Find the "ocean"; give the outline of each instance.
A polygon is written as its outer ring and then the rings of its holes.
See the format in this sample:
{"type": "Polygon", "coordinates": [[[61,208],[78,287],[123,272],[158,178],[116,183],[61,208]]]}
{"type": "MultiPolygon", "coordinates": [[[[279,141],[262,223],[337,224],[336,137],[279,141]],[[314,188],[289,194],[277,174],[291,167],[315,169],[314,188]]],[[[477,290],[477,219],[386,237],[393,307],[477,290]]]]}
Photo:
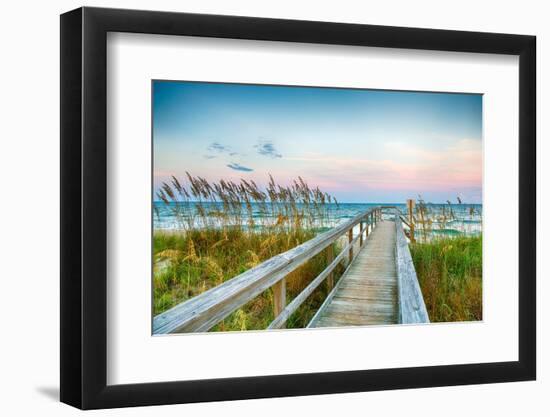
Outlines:
{"type": "MultiPolygon", "coordinates": [[[[482,204],[434,204],[428,203],[426,207],[432,221],[429,229],[432,236],[474,235],[482,233],[482,204]],[[446,215],[442,216],[444,211],[446,215]]],[[[319,226],[319,230],[325,230],[349,219],[360,213],[379,206],[395,206],[406,218],[407,212],[406,204],[386,203],[340,203],[338,204],[328,204],[328,221],[319,226]]],[[[165,203],[156,201],[153,206],[153,226],[155,230],[176,230],[181,227],[178,218],[174,213],[174,202],[167,206],[165,203]]],[[[272,220],[263,213],[259,204],[252,203],[252,214],[255,224],[261,224],[261,220],[272,220]]],[[[202,203],[209,213],[222,206],[217,203],[202,203]]],[[[244,226],[249,223],[248,215],[243,215],[244,226]]],[[[191,210],[196,211],[196,203],[188,203],[191,210]]],[[[247,213],[243,206],[243,213],[247,213]]]]}

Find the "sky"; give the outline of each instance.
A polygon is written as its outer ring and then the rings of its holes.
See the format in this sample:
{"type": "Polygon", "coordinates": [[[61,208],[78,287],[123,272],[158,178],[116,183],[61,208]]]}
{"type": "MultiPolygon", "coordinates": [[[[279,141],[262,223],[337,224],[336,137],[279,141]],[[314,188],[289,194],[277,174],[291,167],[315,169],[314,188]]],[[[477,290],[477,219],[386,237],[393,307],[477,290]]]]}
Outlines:
{"type": "Polygon", "coordinates": [[[420,195],[427,201],[435,203],[455,200],[458,195],[465,203],[482,203],[482,96],[475,94],[457,94],[376,90],[234,84],[219,83],[153,81],[153,169],[155,190],[172,176],[184,178],[185,172],[204,177],[210,181],[252,179],[259,185],[266,184],[270,173],[277,183],[287,185],[299,176],[313,186],[336,197],[340,202],[359,203],[400,203],[420,195]]]}

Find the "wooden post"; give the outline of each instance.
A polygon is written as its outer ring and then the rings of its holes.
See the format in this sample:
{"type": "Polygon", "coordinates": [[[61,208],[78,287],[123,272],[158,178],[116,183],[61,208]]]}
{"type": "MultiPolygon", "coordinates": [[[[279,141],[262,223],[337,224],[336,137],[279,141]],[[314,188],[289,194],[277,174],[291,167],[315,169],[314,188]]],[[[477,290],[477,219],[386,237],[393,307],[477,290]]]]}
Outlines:
{"type": "MultiPolygon", "coordinates": [[[[348,232],[348,242],[351,243],[353,239],[353,226],[348,232]]],[[[349,253],[349,263],[351,263],[353,259],[353,246],[350,246],[349,253]]]]}
{"type": "Polygon", "coordinates": [[[272,286],[273,290],[274,310],[274,317],[278,316],[286,306],[286,278],[284,278],[272,286]]]}
{"type": "Polygon", "coordinates": [[[411,243],[415,243],[414,229],[415,229],[413,212],[415,205],[415,200],[413,199],[407,199],[407,205],[409,218],[410,234],[410,239],[411,243]]]}
{"type": "Polygon", "coordinates": [[[369,216],[368,214],[365,218],[366,228],[366,236],[370,235],[369,234],[369,216]]]}
{"type": "Polygon", "coordinates": [[[363,244],[363,221],[360,221],[359,226],[360,224],[360,236],[359,240],[360,242],[359,244],[361,248],[363,244]]]}
{"type": "MultiPolygon", "coordinates": [[[[327,248],[326,257],[327,255],[327,267],[331,264],[334,259],[334,257],[333,244],[330,244],[327,248]]],[[[331,271],[327,278],[327,285],[329,292],[333,289],[334,285],[334,275],[332,271],[331,271]]]]}

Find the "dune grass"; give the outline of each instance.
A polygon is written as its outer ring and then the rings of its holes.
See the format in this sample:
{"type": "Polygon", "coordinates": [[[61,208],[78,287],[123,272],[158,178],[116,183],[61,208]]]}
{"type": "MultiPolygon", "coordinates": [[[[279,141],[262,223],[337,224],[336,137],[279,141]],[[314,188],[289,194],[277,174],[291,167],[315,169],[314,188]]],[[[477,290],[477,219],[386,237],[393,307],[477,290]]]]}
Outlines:
{"type": "Polygon", "coordinates": [[[482,320],[482,235],[478,236],[461,236],[450,238],[440,238],[424,243],[418,243],[410,245],[411,253],[430,319],[433,322],[472,321],[482,320]]]}
{"type": "MultiPolygon", "coordinates": [[[[317,188],[311,188],[300,178],[288,186],[277,185],[271,176],[265,192],[252,181],[243,180],[239,183],[224,180],[214,183],[187,174],[187,187],[174,177],[170,183],[164,183],[157,196],[178,221],[177,229],[168,231],[155,230],[153,238],[154,251],[153,306],[155,315],[172,307],[228,280],[272,257],[311,239],[318,233],[326,229],[330,218],[330,203],[337,201],[317,188]]],[[[265,329],[273,319],[273,295],[270,289],[237,310],[211,330],[217,331],[265,329]]],[[[293,299],[327,266],[326,255],[321,253],[286,277],[287,302],[293,299]]],[[[328,293],[326,286],[321,285],[292,316],[287,323],[288,328],[305,327],[328,293]]]]}

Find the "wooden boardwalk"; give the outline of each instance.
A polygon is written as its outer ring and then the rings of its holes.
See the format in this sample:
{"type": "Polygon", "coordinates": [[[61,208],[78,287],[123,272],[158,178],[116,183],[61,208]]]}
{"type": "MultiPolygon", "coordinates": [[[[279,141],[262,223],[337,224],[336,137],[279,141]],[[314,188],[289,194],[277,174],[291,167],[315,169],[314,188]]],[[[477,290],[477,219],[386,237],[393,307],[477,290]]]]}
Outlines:
{"type": "Polygon", "coordinates": [[[396,229],[394,221],[383,220],[379,223],[369,236],[366,242],[321,308],[312,320],[308,327],[330,327],[393,324],[398,322],[397,276],[395,252],[396,242],[396,229]]]}

